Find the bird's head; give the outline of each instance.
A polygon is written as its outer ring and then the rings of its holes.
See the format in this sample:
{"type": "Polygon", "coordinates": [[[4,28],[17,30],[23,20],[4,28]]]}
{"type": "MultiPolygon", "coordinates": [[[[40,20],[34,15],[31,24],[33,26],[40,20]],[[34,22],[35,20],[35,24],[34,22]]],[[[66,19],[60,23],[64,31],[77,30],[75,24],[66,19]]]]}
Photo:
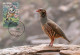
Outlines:
{"type": "Polygon", "coordinates": [[[39,13],[41,17],[45,17],[46,15],[46,10],[42,9],[37,9],[39,10],[35,11],[39,13]]]}
{"type": "Polygon", "coordinates": [[[42,13],[46,13],[46,10],[42,9],[38,9],[36,12],[42,13]]]}

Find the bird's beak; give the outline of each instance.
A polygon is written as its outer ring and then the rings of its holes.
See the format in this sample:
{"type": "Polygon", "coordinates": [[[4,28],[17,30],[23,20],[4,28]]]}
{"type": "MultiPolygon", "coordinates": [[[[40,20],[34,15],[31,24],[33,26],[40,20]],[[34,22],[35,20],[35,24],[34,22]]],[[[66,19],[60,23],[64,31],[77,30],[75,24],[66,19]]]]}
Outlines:
{"type": "Polygon", "coordinates": [[[39,10],[35,11],[38,12],[39,12],[39,10]]]}

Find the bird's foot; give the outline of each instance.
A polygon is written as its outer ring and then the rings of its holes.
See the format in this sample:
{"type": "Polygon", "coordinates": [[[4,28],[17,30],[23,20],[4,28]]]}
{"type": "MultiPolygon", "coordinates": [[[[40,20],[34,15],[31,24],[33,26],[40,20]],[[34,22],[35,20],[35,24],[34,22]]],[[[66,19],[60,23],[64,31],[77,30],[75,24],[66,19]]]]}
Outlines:
{"type": "Polygon", "coordinates": [[[52,47],[54,45],[49,45],[49,47],[52,47]]]}
{"type": "Polygon", "coordinates": [[[49,46],[52,47],[54,45],[50,43],[49,46]]]}
{"type": "Polygon", "coordinates": [[[59,47],[52,45],[54,44],[49,44],[49,47],[57,48],[59,47]]]}
{"type": "Polygon", "coordinates": [[[53,45],[53,41],[51,41],[49,45],[51,48],[53,45]]]}

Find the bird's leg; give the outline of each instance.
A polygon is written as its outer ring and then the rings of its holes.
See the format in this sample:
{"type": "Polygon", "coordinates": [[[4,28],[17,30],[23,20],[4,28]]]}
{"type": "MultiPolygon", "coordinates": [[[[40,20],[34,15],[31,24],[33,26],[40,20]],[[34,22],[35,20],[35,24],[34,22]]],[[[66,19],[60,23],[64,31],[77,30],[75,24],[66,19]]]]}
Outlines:
{"type": "Polygon", "coordinates": [[[50,44],[48,45],[52,47],[53,45],[54,40],[51,40],[50,44]]]}

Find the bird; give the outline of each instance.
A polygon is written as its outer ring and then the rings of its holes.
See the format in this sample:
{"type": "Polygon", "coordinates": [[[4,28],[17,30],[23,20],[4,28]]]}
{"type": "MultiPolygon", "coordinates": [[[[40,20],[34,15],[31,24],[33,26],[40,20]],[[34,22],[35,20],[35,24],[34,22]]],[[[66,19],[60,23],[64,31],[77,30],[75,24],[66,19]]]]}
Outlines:
{"type": "Polygon", "coordinates": [[[69,42],[70,42],[67,38],[66,36],[59,25],[58,25],[52,20],[47,17],[47,13],[45,9],[39,9],[35,11],[38,12],[40,15],[40,21],[42,29],[49,37],[51,41],[49,45],[50,46],[52,47],[53,45],[54,39],[57,38],[61,37],[69,42]]]}
{"type": "Polygon", "coordinates": [[[13,6],[11,6],[8,10],[7,14],[6,15],[6,20],[10,20],[8,19],[12,17],[15,15],[15,10],[13,6]]]}

